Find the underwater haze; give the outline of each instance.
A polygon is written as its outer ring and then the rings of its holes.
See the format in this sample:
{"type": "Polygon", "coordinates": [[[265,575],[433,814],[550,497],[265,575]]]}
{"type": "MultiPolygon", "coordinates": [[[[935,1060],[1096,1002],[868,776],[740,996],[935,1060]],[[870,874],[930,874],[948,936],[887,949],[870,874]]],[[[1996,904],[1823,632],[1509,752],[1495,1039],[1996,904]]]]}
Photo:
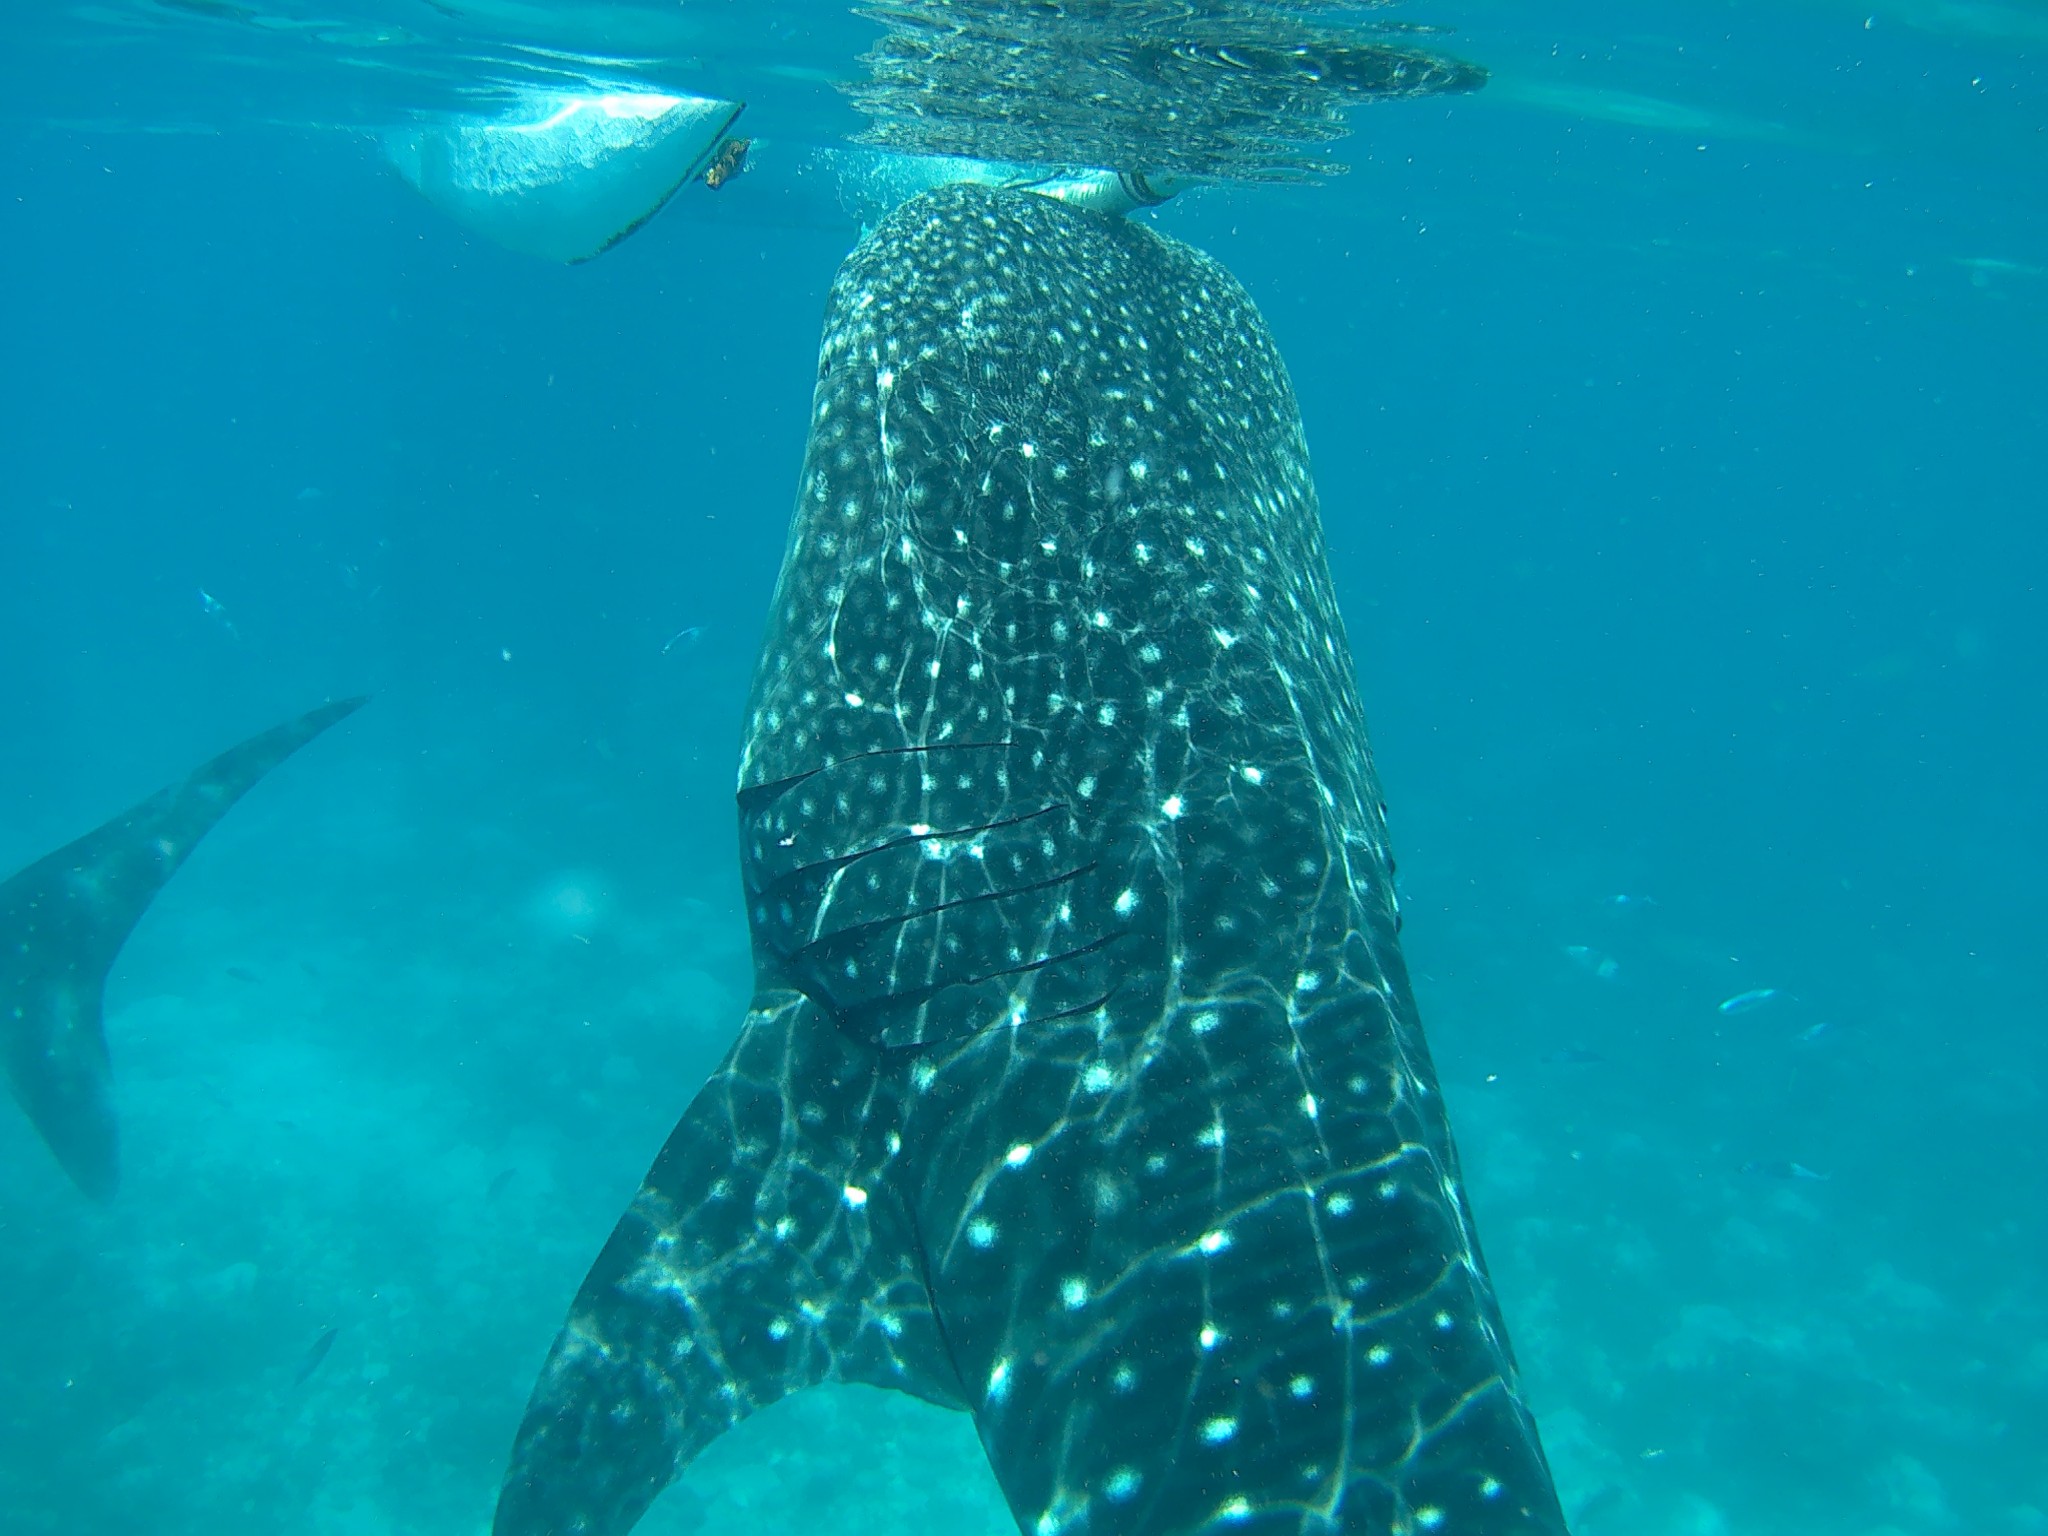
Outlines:
{"type": "MultiPolygon", "coordinates": [[[[833,206],[750,217],[747,182],[693,188],[594,262],[567,267],[497,247],[424,200],[386,161],[388,130],[576,76],[743,99],[762,152],[860,137],[849,93],[877,23],[836,6],[104,2],[0,19],[0,873],[23,868],[245,737],[329,699],[373,699],[266,779],[207,836],[118,953],[105,1000],[124,1175],[112,1201],[86,1200],[15,1109],[0,1105],[0,1530],[11,1536],[481,1536],[529,1390],[575,1289],[672,1125],[734,1037],[753,985],[732,802],[743,709],[798,485],[828,285],[861,228],[833,206]]],[[[1419,39],[1491,71],[1482,90],[1355,105],[1325,174],[1195,187],[1142,217],[1222,261],[1269,320],[1297,392],[1401,872],[1405,948],[1527,1394],[1577,1536],[2048,1536],[2048,808],[2048,9],[2030,0],[1686,0],[1657,7],[1418,0],[1393,15],[1456,30],[1419,39]]],[[[650,1535],[1014,1531],[968,1417],[858,1387],[782,1401],[711,1447],[640,1525],[650,1535]]]]}

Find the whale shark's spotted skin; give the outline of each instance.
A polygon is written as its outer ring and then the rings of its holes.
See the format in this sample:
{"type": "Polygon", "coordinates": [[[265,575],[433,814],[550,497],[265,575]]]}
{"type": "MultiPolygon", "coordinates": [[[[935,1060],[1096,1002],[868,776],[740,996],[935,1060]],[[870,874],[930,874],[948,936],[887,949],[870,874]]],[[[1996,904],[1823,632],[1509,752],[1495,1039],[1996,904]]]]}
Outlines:
{"type": "Polygon", "coordinates": [[[1290,384],[1258,313],[1222,268],[1174,241],[1025,195],[955,186],[903,206],[848,259],[833,290],[799,504],[747,721],[739,810],[759,991],[731,1054],[685,1115],[574,1303],[521,1428],[497,1520],[499,1536],[624,1532],[695,1451],[753,1408],[823,1378],[891,1384],[970,1411],[1019,1526],[1028,1533],[1336,1532],[1551,1536],[1565,1528],[1514,1374],[1401,959],[1385,826],[1290,384]]]}

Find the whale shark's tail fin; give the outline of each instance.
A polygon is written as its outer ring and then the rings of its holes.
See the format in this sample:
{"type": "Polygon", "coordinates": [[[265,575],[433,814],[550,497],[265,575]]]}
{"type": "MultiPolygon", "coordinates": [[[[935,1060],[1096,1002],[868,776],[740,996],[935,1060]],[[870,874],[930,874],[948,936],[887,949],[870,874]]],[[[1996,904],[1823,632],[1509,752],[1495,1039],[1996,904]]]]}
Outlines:
{"type": "Polygon", "coordinates": [[[102,992],[112,962],[144,911],[200,839],[253,785],[286,758],[367,701],[360,696],[326,705],[235,746],[97,829],[35,862],[0,885],[0,1031],[13,1093],[50,1149],[79,1188],[94,1199],[110,1198],[118,1183],[118,1137],[109,1094],[109,1062],[102,1021],[102,992]]]}
{"type": "Polygon", "coordinates": [[[876,1052],[819,1022],[814,1003],[786,992],[758,1001],[727,1058],[686,1111],[581,1287],[544,1367],[518,1431],[493,1530],[496,1536],[624,1536],[683,1466],[727,1428],[793,1391],[831,1379],[894,1387],[948,1407],[964,1406],[956,1375],[933,1316],[921,1259],[891,1167],[896,1151],[877,1101],[892,1092],[876,1070],[876,1052]]]}

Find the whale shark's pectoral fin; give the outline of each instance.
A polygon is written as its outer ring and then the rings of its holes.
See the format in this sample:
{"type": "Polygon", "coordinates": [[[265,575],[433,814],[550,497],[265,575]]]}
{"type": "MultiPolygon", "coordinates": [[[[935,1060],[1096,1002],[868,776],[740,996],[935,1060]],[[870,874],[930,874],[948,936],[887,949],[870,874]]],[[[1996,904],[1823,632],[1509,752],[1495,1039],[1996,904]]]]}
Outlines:
{"type": "Polygon", "coordinates": [[[252,786],[290,755],[367,701],[354,698],[329,704],[244,741],[97,829],[26,867],[0,886],[0,1033],[13,1092],[38,1132],[78,1187],[94,1199],[110,1198],[118,1183],[118,1136],[110,1095],[109,1060],[101,1016],[106,973],[142,914],[201,838],[252,786]]]}
{"type": "Polygon", "coordinates": [[[111,1198],[119,1184],[118,1126],[112,1102],[110,1066],[102,1019],[102,971],[77,980],[68,975],[38,998],[8,1005],[23,1012],[6,1034],[9,1075],[16,1099],[61,1167],[84,1194],[97,1201],[111,1198]]]}
{"type": "Polygon", "coordinates": [[[891,1386],[946,1406],[963,1406],[956,1375],[933,1317],[920,1249],[892,1186],[894,1106],[869,1049],[829,1026],[809,1000],[790,992],[756,1004],[729,1056],[686,1111],[584,1282],[549,1355],[518,1432],[494,1527],[495,1536],[618,1536],[631,1528],[658,1494],[705,1445],[748,1414],[806,1386],[832,1380],[891,1386]]]}

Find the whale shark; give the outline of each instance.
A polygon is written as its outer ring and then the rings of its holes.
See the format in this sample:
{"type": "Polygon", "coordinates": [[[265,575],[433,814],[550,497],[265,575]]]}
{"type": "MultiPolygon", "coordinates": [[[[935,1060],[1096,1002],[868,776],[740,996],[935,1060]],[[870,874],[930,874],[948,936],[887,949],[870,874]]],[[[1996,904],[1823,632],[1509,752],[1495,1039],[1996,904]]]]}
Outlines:
{"type": "Polygon", "coordinates": [[[576,1295],[517,1430],[495,1517],[496,1536],[619,1536],[721,1431],[786,1394],[826,1380],[884,1386],[968,1412],[1020,1531],[1166,1536],[1212,1530],[1558,1536],[1566,1530],[1491,1285],[1403,959],[1387,828],[1291,385],[1263,318],[1221,265],[1152,229],[1024,193],[963,185],[922,193],[881,222],[845,261],[832,287],[797,504],[745,720],[737,809],[756,989],[731,1051],[689,1105],[576,1295]]]}
{"type": "Polygon", "coordinates": [[[112,1198],[119,1181],[118,1129],[110,1092],[110,1060],[102,1020],[104,986],[113,961],[145,910],[201,839],[242,796],[277,765],[367,701],[359,697],[330,703],[236,745],[93,831],[31,863],[0,885],[0,1040],[12,1093],[51,1152],[80,1190],[97,1201],[112,1198]]]}

